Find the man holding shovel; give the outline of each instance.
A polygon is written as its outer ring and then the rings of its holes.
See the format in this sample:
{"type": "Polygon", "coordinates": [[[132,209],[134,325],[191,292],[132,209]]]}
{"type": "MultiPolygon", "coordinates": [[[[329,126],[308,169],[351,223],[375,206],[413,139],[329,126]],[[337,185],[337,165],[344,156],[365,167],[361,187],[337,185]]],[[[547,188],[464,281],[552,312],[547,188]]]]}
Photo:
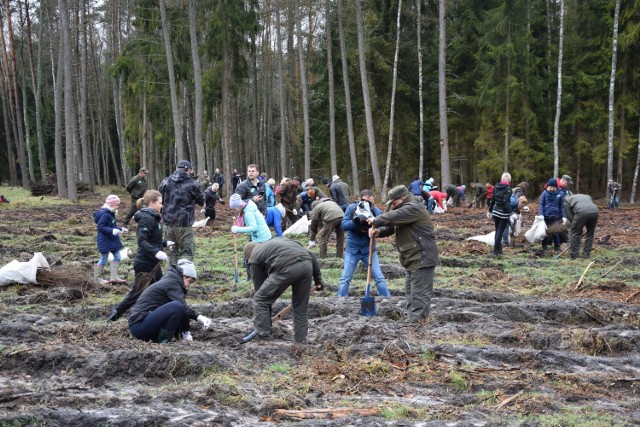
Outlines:
{"type": "Polygon", "coordinates": [[[387,208],[383,214],[374,218],[369,218],[367,222],[376,227],[369,230],[370,237],[383,237],[396,234],[396,246],[400,253],[400,262],[406,270],[405,287],[407,314],[407,321],[419,321],[429,316],[430,304],[432,295],[435,267],[438,263],[438,252],[433,227],[428,213],[423,204],[415,200],[406,187],[402,185],[391,189],[388,194],[387,208]]]}
{"type": "Polygon", "coordinates": [[[320,270],[320,265],[315,256],[295,241],[282,237],[277,237],[263,243],[250,243],[244,246],[244,254],[256,292],[253,297],[253,317],[254,331],[242,340],[246,342],[257,336],[260,339],[268,339],[272,329],[271,318],[271,311],[272,305],[290,285],[292,289],[294,339],[295,343],[304,343],[307,337],[308,327],[308,305],[312,278],[318,291],[324,287],[320,270]]]}

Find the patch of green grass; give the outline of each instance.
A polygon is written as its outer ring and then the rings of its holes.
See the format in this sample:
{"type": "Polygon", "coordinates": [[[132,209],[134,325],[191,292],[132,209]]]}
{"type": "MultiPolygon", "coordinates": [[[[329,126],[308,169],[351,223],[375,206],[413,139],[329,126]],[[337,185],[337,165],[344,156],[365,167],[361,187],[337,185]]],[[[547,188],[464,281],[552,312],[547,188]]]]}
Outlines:
{"type": "Polygon", "coordinates": [[[579,427],[624,426],[629,425],[633,420],[628,420],[595,411],[591,408],[579,408],[578,412],[570,412],[550,414],[544,414],[528,418],[528,420],[533,422],[542,427],[555,427],[559,426],[566,427],[579,427]]]}
{"type": "Polygon", "coordinates": [[[271,372],[276,373],[287,374],[291,372],[293,368],[288,362],[276,362],[270,365],[269,364],[268,370],[271,372]]]}
{"type": "Polygon", "coordinates": [[[422,359],[426,361],[430,361],[435,360],[435,353],[429,350],[423,350],[421,354],[422,359]]]}
{"type": "Polygon", "coordinates": [[[499,403],[499,401],[497,393],[493,391],[483,389],[475,393],[479,404],[491,406],[499,403]]]}
{"type": "Polygon", "coordinates": [[[468,389],[469,385],[464,374],[453,369],[449,373],[449,379],[451,384],[457,389],[463,391],[468,389]]]}
{"type": "Polygon", "coordinates": [[[387,406],[383,407],[380,414],[384,418],[396,420],[400,419],[407,418],[412,411],[411,407],[404,405],[394,406],[393,407],[387,406]]]}

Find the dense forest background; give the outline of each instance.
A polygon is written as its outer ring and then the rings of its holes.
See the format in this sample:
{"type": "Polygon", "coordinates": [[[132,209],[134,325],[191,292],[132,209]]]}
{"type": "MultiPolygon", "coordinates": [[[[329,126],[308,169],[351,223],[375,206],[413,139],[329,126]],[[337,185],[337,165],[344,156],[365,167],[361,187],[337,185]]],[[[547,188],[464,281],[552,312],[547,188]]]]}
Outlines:
{"type": "Polygon", "coordinates": [[[2,37],[0,180],[25,187],[55,172],[60,196],[75,200],[80,181],[88,186],[125,183],[143,165],[149,168],[152,187],[173,170],[178,159],[189,158],[197,173],[219,167],[228,177],[232,169],[256,163],[271,176],[294,175],[317,178],[338,174],[358,190],[369,186],[382,190],[399,183],[409,183],[415,174],[444,183],[494,182],[507,169],[517,182],[527,180],[538,190],[549,177],[570,174],[575,180],[574,190],[603,195],[608,177],[621,181],[625,198],[633,200],[637,181],[640,122],[640,1],[636,0],[245,0],[78,0],[4,1],[0,10],[2,37]]]}

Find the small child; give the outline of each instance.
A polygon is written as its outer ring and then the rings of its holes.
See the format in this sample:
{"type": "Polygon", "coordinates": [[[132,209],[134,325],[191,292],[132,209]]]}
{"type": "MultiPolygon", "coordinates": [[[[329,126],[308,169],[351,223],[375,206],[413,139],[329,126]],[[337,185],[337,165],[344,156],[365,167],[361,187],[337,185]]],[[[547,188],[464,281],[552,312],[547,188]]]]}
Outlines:
{"type": "Polygon", "coordinates": [[[225,201],[221,198],[219,190],[219,183],[214,183],[204,192],[205,202],[205,216],[210,218],[209,224],[213,227],[216,216],[216,212],[215,207],[217,203],[225,204],[225,201]]]}
{"type": "Polygon", "coordinates": [[[105,203],[100,210],[94,212],[94,221],[97,225],[97,246],[101,257],[94,267],[94,279],[100,283],[107,283],[100,278],[104,267],[108,260],[109,253],[113,253],[113,260],[110,265],[110,280],[107,282],[116,283],[126,283],[126,280],[119,279],[118,272],[120,261],[120,250],[124,247],[119,236],[123,232],[128,232],[126,228],[117,226],[116,219],[116,210],[120,204],[120,198],[116,195],[109,195],[105,203]]]}

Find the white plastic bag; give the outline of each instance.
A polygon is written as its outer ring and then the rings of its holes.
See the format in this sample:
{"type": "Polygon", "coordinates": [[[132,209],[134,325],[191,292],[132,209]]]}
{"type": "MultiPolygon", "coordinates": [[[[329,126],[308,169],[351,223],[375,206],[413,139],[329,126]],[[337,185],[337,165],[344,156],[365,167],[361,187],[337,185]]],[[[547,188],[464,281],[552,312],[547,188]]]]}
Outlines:
{"type": "Polygon", "coordinates": [[[208,217],[207,217],[203,219],[195,222],[193,223],[192,228],[200,228],[205,227],[207,223],[210,218],[208,217]]]}
{"type": "Polygon", "coordinates": [[[441,208],[437,205],[434,208],[434,214],[440,214],[445,212],[446,210],[446,206],[445,204],[445,209],[441,208]]]}
{"type": "Polygon", "coordinates": [[[541,242],[546,237],[546,231],[547,227],[544,219],[536,218],[532,226],[525,234],[525,238],[531,243],[541,242]]]}
{"type": "Polygon", "coordinates": [[[49,264],[41,252],[36,252],[29,262],[21,262],[14,260],[1,268],[0,269],[0,285],[6,285],[14,283],[30,283],[37,284],[36,277],[38,268],[49,268],[49,264]]]}
{"type": "Polygon", "coordinates": [[[294,234],[304,234],[308,233],[309,224],[310,222],[306,214],[302,216],[302,217],[283,232],[283,235],[294,234]]]}
{"type": "Polygon", "coordinates": [[[480,235],[467,238],[466,240],[472,240],[479,241],[483,243],[487,244],[493,247],[495,243],[495,231],[485,235],[480,235]]]}
{"type": "Polygon", "coordinates": [[[515,221],[512,227],[513,236],[517,237],[521,234],[522,226],[522,215],[518,214],[516,215],[515,221]]]}
{"type": "MultiPolygon", "coordinates": [[[[133,253],[131,249],[127,247],[125,247],[119,251],[121,260],[121,262],[125,262],[129,260],[130,260],[133,255],[133,253]]],[[[112,262],[114,257],[113,258],[113,253],[109,252],[108,259],[109,262],[112,262]]]]}

